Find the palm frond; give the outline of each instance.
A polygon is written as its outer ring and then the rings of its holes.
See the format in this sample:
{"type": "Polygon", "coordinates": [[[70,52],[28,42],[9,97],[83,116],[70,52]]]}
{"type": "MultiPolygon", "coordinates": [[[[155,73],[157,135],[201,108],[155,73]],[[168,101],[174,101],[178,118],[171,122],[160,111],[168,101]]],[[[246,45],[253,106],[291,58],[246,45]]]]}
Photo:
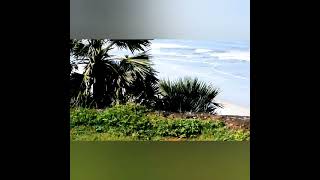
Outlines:
{"type": "Polygon", "coordinates": [[[205,83],[200,81],[196,78],[184,77],[186,78],[181,78],[176,81],[165,80],[161,80],[159,84],[160,92],[162,97],[161,100],[162,105],[162,109],[175,112],[185,111],[184,112],[188,111],[195,112],[210,112],[214,113],[215,109],[223,107],[218,103],[213,100],[219,94],[219,90],[210,85],[205,84],[205,83]]]}
{"type": "Polygon", "coordinates": [[[148,96],[148,100],[153,98],[149,98],[149,97],[154,96],[156,92],[156,84],[158,80],[156,77],[156,71],[152,68],[152,64],[147,53],[146,53],[145,48],[149,47],[151,42],[147,40],[70,40],[70,54],[76,59],[71,62],[75,64],[85,63],[86,65],[83,74],[82,86],[84,87],[79,93],[79,101],[84,101],[96,104],[100,107],[109,105],[115,102],[125,102],[131,99],[138,101],[146,100],[148,96]],[[129,56],[119,59],[114,58],[109,52],[113,47],[117,47],[121,49],[127,49],[134,53],[134,51],[142,51],[142,53],[129,57],[129,56]]]}
{"type": "Polygon", "coordinates": [[[128,49],[133,53],[135,51],[143,51],[150,46],[151,42],[148,40],[114,40],[114,39],[109,41],[114,44],[119,48],[122,49],[128,49]]]}

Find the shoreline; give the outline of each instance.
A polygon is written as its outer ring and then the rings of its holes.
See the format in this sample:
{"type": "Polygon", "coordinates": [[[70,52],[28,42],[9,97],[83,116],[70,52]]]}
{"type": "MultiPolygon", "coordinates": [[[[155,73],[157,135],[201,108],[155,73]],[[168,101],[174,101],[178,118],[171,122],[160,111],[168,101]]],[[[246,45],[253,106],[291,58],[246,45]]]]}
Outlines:
{"type": "Polygon", "coordinates": [[[218,100],[216,101],[222,104],[224,108],[220,108],[217,110],[217,114],[220,115],[228,115],[245,116],[250,116],[250,108],[249,108],[242,106],[229,102],[222,100],[218,100]]]}

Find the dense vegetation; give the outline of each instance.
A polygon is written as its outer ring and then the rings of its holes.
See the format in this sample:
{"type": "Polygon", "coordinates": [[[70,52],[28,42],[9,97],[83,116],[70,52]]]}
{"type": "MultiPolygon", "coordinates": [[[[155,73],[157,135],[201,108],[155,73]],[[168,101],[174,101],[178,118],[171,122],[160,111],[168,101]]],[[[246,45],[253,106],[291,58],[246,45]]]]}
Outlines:
{"type": "Polygon", "coordinates": [[[150,45],[150,41],[146,40],[133,40],[129,41],[123,40],[70,40],[70,46],[71,44],[70,54],[73,58],[71,62],[71,67],[77,69],[79,64],[85,65],[83,74],[77,74],[71,73],[71,84],[76,84],[71,91],[71,101],[72,105],[85,107],[104,108],[119,103],[124,103],[128,101],[132,101],[138,103],[147,104],[149,100],[152,100],[155,93],[156,93],[154,88],[158,80],[155,75],[156,71],[152,67],[148,55],[144,49],[150,45]],[[109,51],[116,47],[123,49],[128,49],[132,52],[133,56],[115,57],[109,54],[109,51]],[[133,54],[134,52],[138,52],[138,54],[133,54]]]}
{"type": "Polygon", "coordinates": [[[236,141],[249,140],[249,132],[241,130],[234,130],[228,129],[224,123],[220,121],[193,119],[176,119],[174,120],[166,118],[151,112],[144,106],[132,104],[128,104],[124,105],[116,105],[113,107],[102,110],[82,108],[77,108],[71,109],[71,120],[70,124],[71,128],[71,136],[72,140],[164,140],[172,138],[174,139],[197,140],[231,141],[236,141]]]}

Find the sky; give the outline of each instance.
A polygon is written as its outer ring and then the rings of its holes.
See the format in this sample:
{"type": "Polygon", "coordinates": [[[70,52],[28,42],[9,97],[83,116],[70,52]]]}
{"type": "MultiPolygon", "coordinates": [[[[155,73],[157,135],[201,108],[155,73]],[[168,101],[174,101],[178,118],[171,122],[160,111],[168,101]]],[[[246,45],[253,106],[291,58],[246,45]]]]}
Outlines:
{"type": "Polygon", "coordinates": [[[94,3],[84,0],[71,0],[71,7],[70,32],[71,38],[82,39],[86,38],[93,39],[102,39],[106,37],[116,39],[177,39],[208,40],[216,40],[237,41],[250,40],[250,0],[133,0],[98,0],[94,3]]]}
{"type": "MultiPolygon", "coordinates": [[[[178,27],[179,25],[186,28],[186,35],[202,37],[200,39],[220,40],[229,40],[233,41],[242,40],[250,40],[250,0],[197,0],[199,1],[191,0],[178,0],[174,1],[171,1],[172,5],[172,9],[178,10],[177,14],[169,11],[165,17],[169,22],[172,21],[172,28],[178,27]],[[187,2],[189,3],[183,3],[183,1],[187,2]],[[174,14],[177,16],[172,16],[174,14]]],[[[184,39],[195,39],[190,37],[188,38],[181,38],[184,39]]]]}

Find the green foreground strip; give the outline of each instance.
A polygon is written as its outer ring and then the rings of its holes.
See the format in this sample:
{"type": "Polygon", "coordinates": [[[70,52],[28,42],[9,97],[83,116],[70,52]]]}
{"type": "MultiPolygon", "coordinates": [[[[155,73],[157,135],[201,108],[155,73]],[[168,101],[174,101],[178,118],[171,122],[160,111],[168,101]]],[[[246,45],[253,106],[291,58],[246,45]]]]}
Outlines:
{"type": "Polygon", "coordinates": [[[81,108],[71,109],[71,120],[70,124],[71,128],[71,140],[76,141],[134,141],[138,140],[167,141],[246,141],[250,139],[250,132],[243,130],[234,130],[230,129],[222,122],[218,120],[184,119],[172,119],[161,116],[151,112],[143,106],[132,104],[128,104],[126,105],[117,105],[111,108],[104,110],[89,109],[81,108]]]}
{"type": "Polygon", "coordinates": [[[70,162],[70,180],[124,180],[128,179],[149,180],[177,180],[181,179],[186,180],[250,180],[250,143],[246,141],[242,142],[149,142],[87,142],[71,141],[70,162]]]}

